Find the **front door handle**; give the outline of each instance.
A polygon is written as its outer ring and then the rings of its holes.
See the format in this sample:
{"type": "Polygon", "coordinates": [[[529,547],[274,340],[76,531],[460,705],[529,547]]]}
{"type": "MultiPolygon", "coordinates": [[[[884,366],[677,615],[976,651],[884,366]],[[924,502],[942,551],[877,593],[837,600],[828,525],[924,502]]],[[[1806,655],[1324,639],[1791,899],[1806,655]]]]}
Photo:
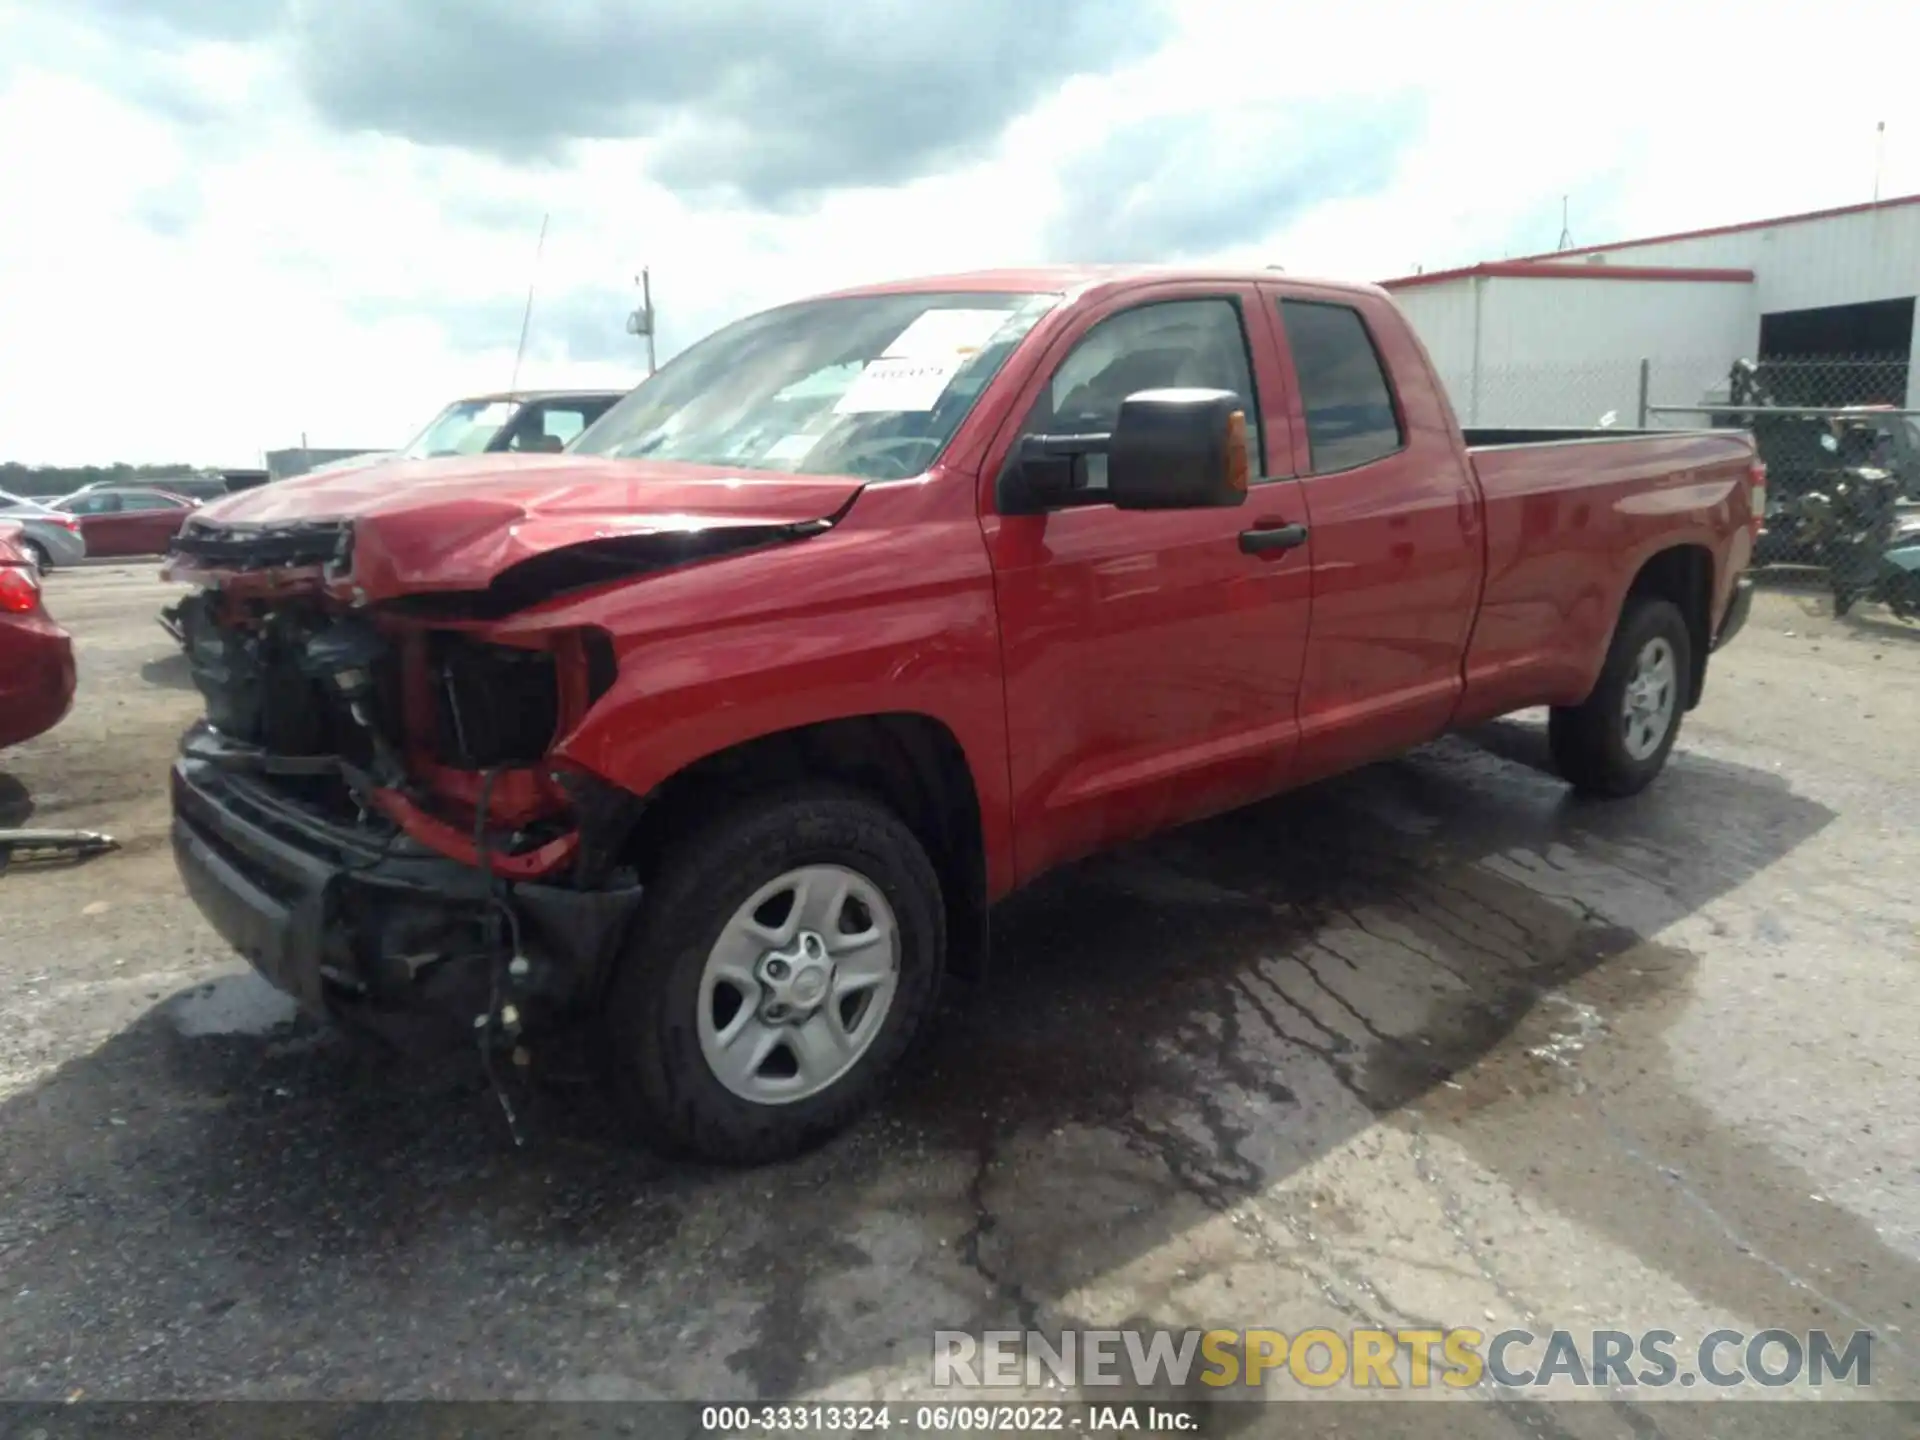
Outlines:
{"type": "Polygon", "coordinates": [[[1306,543],[1309,528],[1299,522],[1275,527],[1250,529],[1239,534],[1239,548],[1244,554],[1255,554],[1296,548],[1306,543]]]}

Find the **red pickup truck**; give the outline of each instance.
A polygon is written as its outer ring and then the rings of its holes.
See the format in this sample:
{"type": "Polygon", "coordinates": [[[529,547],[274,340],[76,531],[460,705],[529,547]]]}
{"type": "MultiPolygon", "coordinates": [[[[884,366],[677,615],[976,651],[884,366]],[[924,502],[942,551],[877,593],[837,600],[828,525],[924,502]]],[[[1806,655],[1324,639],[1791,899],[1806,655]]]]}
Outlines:
{"type": "Polygon", "coordinates": [[[186,885],[214,926],[265,975],[315,1009],[346,1018],[451,1017],[515,1061],[584,1023],[619,1101],[652,1142],[728,1161],[790,1154],[850,1121],[916,1036],[947,973],[982,974],[988,905],[1059,863],[1405,750],[1450,730],[1524,707],[1550,706],[1552,754],[1577,789],[1624,797],[1655,777],[1703,688],[1709,653],[1742,623],[1765,475],[1743,433],[1462,432],[1418,339],[1381,289],[1255,272],[1075,270],[977,274],[882,285],[780,307],[727,326],[666,365],[558,456],[483,456],[298,480],[230,497],[194,514],[175,545],[168,572],[199,587],[182,608],[184,645],[208,707],[172,770],[175,852],[186,885]]]}

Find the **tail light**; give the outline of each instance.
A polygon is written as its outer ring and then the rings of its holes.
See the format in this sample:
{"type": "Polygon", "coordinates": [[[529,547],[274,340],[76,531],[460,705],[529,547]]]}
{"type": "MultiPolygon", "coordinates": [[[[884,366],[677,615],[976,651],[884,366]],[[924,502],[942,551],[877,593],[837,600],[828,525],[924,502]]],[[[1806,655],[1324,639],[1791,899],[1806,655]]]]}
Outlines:
{"type": "Polygon", "coordinates": [[[71,516],[61,515],[49,517],[51,523],[71,532],[79,533],[81,527],[78,519],[71,516]]]}
{"type": "Polygon", "coordinates": [[[1749,474],[1751,512],[1749,522],[1751,533],[1757,538],[1765,526],[1767,497],[1767,468],[1764,462],[1756,458],[1750,463],[1749,474]]]}
{"type": "Polygon", "coordinates": [[[37,580],[27,569],[11,566],[0,566],[0,614],[26,615],[35,613],[40,607],[40,588],[37,580]]]}

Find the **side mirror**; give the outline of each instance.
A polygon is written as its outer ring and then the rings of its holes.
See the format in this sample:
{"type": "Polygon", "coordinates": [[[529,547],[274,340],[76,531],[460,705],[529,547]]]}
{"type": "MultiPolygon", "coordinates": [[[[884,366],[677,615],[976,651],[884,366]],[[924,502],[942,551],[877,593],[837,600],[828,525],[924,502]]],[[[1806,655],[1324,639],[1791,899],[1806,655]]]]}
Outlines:
{"type": "Polygon", "coordinates": [[[1228,391],[1205,389],[1161,389],[1134,393],[1123,401],[1109,447],[1107,465],[1108,497],[1117,508],[1146,510],[1236,507],[1246,501],[1250,477],[1246,441],[1246,421],[1239,397],[1228,391]]]}
{"type": "Polygon", "coordinates": [[[1245,502],[1249,480],[1244,413],[1238,396],[1228,391],[1190,388],[1140,391],[1125,397],[1113,432],[1083,435],[1028,435],[1021,439],[997,485],[997,506],[1001,514],[1029,514],[1081,505],[1108,504],[1127,511],[1234,507],[1245,502]],[[1088,460],[1105,457],[1105,486],[1090,484],[1088,460]]]}

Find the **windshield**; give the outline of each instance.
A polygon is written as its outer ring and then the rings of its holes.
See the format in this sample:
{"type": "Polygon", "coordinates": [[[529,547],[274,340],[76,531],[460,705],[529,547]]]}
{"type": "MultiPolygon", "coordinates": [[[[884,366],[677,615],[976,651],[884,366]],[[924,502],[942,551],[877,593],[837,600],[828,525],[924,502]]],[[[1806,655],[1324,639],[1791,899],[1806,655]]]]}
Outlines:
{"type": "Polygon", "coordinates": [[[469,400],[452,403],[418,436],[400,452],[407,460],[482,453],[515,412],[515,403],[505,400],[469,400]]]}
{"type": "Polygon", "coordinates": [[[918,475],[932,464],[1013,348],[1061,297],[1056,295],[920,292],[813,300],[764,312],[723,328],[677,357],[585,431],[570,447],[574,452],[620,458],[644,457],[724,467],[889,479],[918,475]]]}
{"type": "Polygon", "coordinates": [[[0,491],[0,509],[19,510],[31,513],[51,513],[50,507],[45,502],[15,495],[10,492],[0,491]]]}

